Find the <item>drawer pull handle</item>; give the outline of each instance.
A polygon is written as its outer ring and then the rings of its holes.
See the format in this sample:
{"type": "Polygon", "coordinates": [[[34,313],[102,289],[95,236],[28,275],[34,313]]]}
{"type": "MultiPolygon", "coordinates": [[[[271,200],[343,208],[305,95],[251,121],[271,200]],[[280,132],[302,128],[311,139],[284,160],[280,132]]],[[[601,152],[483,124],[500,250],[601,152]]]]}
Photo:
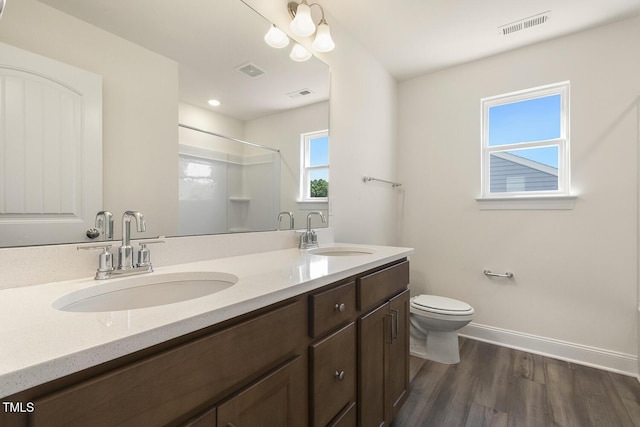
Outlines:
{"type": "Polygon", "coordinates": [[[347,306],[343,303],[336,303],[335,306],[335,310],[341,313],[345,311],[346,307],[347,306]]]}
{"type": "Polygon", "coordinates": [[[345,372],[343,371],[336,371],[335,374],[334,373],[336,379],[340,381],[343,381],[345,377],[345,372]]]}

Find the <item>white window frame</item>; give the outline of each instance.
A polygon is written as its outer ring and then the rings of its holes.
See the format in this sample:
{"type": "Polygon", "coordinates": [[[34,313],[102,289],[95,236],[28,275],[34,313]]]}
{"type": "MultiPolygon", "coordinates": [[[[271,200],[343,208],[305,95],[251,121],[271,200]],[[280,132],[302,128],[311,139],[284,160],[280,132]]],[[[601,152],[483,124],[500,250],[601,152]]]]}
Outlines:
{"type": "Polygon", "coordinates": [[[557,83],[485,98],[481,99],[481,122],[482,126],[481,135],[482,149],[481,160],[481,197],[477,200],[511,200],[527,198],[535,198],[542,199],[552,197],[571,197],[570,182],[570,158],[569,154],[570,128],[569,122],[570,118],[569,104],[570,81],[557,83]],[[489,146],[489,109],[495,106],[508,104],[533,99],[545,97],[559,94],[561,98],[561,110],[560,137],[555,139],[535,141],[493,146],[489,146]],[[490,156],[494,153],[531,148],[553,147],[558,146],[558,190],[534,191],[490,192],[490,156]]]}
{"type": "Polygon", "coordinates": [[[310,192],[310,171],[317,169],[329,169],[329,163],[322,165],[310,166],[310,142],[311,140],[323,137],[328,137],[329,133],[327,129],[301,134],[301,147],[300,151],[301,155],[300,162],[300,197],[299,202],[307,203],[328,202],[328,197],[311,197],[310,192]]]}

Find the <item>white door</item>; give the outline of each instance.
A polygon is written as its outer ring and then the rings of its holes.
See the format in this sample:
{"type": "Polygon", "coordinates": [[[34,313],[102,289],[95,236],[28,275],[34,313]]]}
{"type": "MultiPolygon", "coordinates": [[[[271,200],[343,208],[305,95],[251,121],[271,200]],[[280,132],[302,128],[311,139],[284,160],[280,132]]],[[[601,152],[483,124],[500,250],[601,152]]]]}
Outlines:
{"type": "Polygon", "coordinates": [[[102,80],[101,76],[1,43],[0,45],[0,247],[87,241],[86,230],[94,227],[96,213],[102,209],[102,80]]]}

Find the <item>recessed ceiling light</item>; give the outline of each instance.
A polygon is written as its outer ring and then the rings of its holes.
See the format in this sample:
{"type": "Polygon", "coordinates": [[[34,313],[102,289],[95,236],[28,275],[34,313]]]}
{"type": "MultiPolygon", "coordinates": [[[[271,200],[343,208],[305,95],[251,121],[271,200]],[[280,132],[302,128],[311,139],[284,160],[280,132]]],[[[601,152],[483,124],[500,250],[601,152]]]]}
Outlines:
{"type": "Polygon", "coordinates": [[[212,99],[208,101],[208,104],[212,106],[219,106],[221,104],[220,101],[213,99],[212,99]]]}

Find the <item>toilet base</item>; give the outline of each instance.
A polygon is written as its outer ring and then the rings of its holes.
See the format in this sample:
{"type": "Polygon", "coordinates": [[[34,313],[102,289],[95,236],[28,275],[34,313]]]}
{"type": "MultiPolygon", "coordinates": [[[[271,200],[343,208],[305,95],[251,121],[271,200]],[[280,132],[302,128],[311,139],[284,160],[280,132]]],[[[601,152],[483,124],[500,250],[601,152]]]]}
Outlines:
{"type": "Polygon", "coordinates": [[[458,336],[455,331],[436,331],[430,330],[425,339],[420,339],[410,336],[410,354],[420,358],[446,364],[456,364],[460,362],[458,336]]]}

